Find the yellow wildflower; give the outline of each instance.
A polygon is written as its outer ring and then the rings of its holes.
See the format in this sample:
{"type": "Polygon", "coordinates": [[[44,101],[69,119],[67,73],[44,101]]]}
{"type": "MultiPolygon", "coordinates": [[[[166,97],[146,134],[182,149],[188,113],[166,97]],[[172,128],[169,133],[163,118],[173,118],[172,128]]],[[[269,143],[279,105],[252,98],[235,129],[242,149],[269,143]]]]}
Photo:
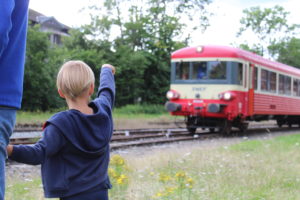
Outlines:
{"type": "Polygon", "coordinates": [[[126,175],[122,174],[117,178],[117,184],[121,184],[119,185],[124,184],[125,184],[127,180],[128,179],[126,175]]]}
{"type": "Polygon", "coordinates": [[[160,192],[159,192],[155,195],[158,197],[162,197],[164,195],[160,192]]]}
{"type": "Polygon", "coordinates": [[[117,173],[114,169],[110,168],[109,167],[108,172],[109,176],[115,178],[117,178],[118,174],[117,173]]]}
{"type": "Polygon", "coordinates": [[[167,182],[171,180],[171,177],[168,175],[164,174],[160,174],[159,177],[159,181],[163,182],[167,182]]]}
{"type": "Polygon", "coordinates": [[[156,174],[154,172],[150,172],[150,175],[153,176],[156,174]]]}
{"type": "Polygon", "coordinates": [[[175,174],[175,177],[180,178],[185,178],[186,177],[186,173],[182,171],[178,172],[175,174]]]}
{"type": "Polygon", "coordinates": [[[192,178],[188,178],[186,181],[186,185],[188,188],[192,188],[194,183],[194,180],[192,178]]]}
{"type": "Polygon", "coordinates": [[[172,194],[175,190],[177,188],[173,187],[166,187],[165,189],[167,193],[172,194]]]}
{"type": "Polygon", "coordinates": [[[115,154],[117,155],[113,155],[111,158],[111,159],[110,163],[111,161],[111,165],[123,166],[125,163],[124,159],[119,155],[115,154]]]}

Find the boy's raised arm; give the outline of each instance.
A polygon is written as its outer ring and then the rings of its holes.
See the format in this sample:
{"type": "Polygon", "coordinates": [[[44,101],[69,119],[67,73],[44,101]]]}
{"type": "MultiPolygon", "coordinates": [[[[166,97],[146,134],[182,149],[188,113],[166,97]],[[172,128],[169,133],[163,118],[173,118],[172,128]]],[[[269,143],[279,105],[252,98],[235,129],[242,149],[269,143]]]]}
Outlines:
{"type": "Polygon", "coordinates": [[[98,94],[96,95],[100,98],[105,98],[108,102],[111,108],[112,108],[114,104],[115,94],[115,82],[114,77],[115,71],[115,67],[109,64],[103,64],[102,67],[100,75],[100,85],[98,89],[98,94]]]}

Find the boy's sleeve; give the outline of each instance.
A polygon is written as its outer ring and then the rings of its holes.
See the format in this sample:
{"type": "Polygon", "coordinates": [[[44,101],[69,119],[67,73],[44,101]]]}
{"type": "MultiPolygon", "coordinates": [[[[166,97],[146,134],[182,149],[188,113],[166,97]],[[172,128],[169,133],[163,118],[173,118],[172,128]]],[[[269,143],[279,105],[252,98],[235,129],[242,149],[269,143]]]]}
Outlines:
{"type": "Polygon", "coordinates": [[[51,156],[55,154],[61,150],[66,141],[62,134],[60,134],[58,129],[53,126],[50,125],[45,129],[43,137],[35,144],[33,145],[14,145],[13,150],[11,156],[9,156],[9,159],[11,159],[15,161],[27,164],[35,165],[42,164],[47,156],[51,156]]]}
{"type": "Polygon", "coordinates": [[[11,30],[12,26],[12,22],[11,17],[14,7],[14,1],[12,1],[0,0],[0,5],[1,3],[0,10],[0,17],[1,21],[0,26],[0,57],[1,57],[4,50],[8,44],[9,42],[9,34],[11,30]]]}
{"type": "Polygon", "coordinates": [[[99,86],[97,95],[100,101],[104,103],[110,107],[112,110],[113,104],[114,106],[115,94],[115,83],[114,76],[112,72],[112,69],[107,67],[103,67],[101,70],[100,77],[100,86],[99,86]]]}

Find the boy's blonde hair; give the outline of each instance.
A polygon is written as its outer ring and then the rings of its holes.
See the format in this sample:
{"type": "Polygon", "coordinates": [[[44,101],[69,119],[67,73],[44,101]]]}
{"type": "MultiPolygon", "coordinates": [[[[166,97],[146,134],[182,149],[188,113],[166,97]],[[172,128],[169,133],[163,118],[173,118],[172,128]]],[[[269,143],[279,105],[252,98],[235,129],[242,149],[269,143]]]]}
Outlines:
{"type": "Polygon", "coordinates": [[[62,91],[63,94],[68,97],[74,100],[77,97],[81,95],[84,91],[88,90],[92,83],[93,85],[95,81],[95,79],[94,74],[90,67],[85,63],[81,61],[73,60],[75,61],[69,61],[64,64],[63,64],[58,73],[57,78],[57,88],[62,91]]]}

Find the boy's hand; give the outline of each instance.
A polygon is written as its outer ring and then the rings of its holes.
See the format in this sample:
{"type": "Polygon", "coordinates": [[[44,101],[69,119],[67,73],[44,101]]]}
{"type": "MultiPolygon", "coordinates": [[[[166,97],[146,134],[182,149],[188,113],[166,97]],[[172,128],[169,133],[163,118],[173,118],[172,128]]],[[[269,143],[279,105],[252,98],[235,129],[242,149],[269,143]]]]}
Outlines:
{"type": "Polygon", "coordinates": [[[102,68],[107,67],[112,69],[112,73],[115,74],[115,67],[110,64],[104,64],[103,63],[102,68]]]}
{"type": "Polygon", "coordinates": [[[8,145],[7,148],[7,153],[9,157],[12,153],[13,149],[13,145],[8,145]]]}

